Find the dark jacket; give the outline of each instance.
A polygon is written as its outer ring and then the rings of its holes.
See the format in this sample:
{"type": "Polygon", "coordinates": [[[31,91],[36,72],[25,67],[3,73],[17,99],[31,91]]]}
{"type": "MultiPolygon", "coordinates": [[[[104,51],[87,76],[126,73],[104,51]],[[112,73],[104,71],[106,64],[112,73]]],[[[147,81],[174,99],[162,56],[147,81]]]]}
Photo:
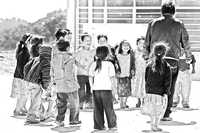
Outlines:
{"type": "Polygon", "coordinates": [[[165,94],[169,95],[170,94],[170,90],[172,78],[172,74],[169,64],[165,61],[162,62],[163,68],[164,73],[162,74],[161,74],[158,72],[153,72],[152,68],[152,64],[151,63],[147,65],[147,67],[145,73],[145,83],[146,93],[155,94],[163,96],[165,94]]]}
{"type": "Polygon", "coordinates": [[[147,56],[149,55],[149,54],[152,50],[153,46],[155,43],[160,41],[165,42],[168,44],[169,49],[166,55],[168,57],[170,57],[178,59],[180,55],[181,47],[183,47],[186,52],[186,56],[189,57],[191,56],[189,41],[189,37],[185,27],[184,28],[184,24],[181,21],[176,19],[169,15],[164,16],[166,17],[161,17],[157,19],[155,19],[149,23],[148,28],[146,35],[146,39],[145,41],[147,56]]]}
{"type": "Polygon", "coordinates": [[[24,70],[24,78],[26,81],[42,85],[43,89],[47,89],[47,88],[49,85],[51,77],[50,76],[50,69],[51,53],[52,49],[51,48],[46,46],[41,46],[39,50],[39,57],[35,57],[33,58],[25,65],[24,70]]]}
{"type": "Polygon", "coordinates": [[[16,50],[16,56],[17,62],[14,74],[14,77],[17,78],[23,79],[24,77],[23,72],[25,64],[29,61],[30,55],[28,50],[27,47],[22,47],[24,46],[20,43],[19,43],[16,50]]]}

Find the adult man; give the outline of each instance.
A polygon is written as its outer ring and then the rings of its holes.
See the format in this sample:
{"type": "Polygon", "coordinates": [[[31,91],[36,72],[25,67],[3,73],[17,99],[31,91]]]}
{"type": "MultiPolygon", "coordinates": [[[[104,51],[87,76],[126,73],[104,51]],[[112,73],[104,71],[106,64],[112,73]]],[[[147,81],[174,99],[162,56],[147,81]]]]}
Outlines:
{"type": "Polygon", "coordinates": [[[165,2],[162,6],[161,10],[162,14],[162,17],[155,19],[149,23],[147,32],[145,44],[146,46],[147,55],[149,55],[152,50],[154,43],[157,42],[161,41],[167,43],[169,48],[165,58],[171,67],[172,71],[172,80],[170,89],[170,93],[168,96],[168,105],[162,120],[167,121],[171,120],[173,119],[169,117],[171,112],[171,106],[172,108],[174,90],[176,81],[178,74],[178,64],[181,48],[182,47],[183,48],[187,58],[191,58],[190,46],[188,42],[189,41],[189,37],[184,25],[181,21],[174,18],[173,16],[175,13],[175,6],[173,2],[165,2]]]}

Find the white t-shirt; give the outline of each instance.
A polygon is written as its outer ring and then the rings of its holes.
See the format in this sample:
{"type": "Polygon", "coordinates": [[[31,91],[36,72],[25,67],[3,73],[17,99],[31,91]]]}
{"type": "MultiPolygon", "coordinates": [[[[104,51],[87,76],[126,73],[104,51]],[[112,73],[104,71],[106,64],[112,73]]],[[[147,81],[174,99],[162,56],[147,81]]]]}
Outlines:
{"type": "Polygon", "coordinates": [[[111,80],[110,78],[114,76],[115,76],[115,71],[114,66],[111,62],[107,61],[102,61],[102,67],[100,71],[96,70],[95,72],[96,64],[96,62],[93,62],[89,70],[89,76],[94,77],[94,82],[92,86],[91,85],[93,91],[94,90],[112,90],[111,80]]]}

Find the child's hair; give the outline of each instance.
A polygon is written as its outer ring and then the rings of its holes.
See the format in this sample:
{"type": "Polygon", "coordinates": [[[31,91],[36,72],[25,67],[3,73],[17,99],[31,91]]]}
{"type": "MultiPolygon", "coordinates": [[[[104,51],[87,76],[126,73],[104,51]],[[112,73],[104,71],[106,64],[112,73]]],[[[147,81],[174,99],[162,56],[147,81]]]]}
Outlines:
{"type": "Polygon", "coordinates": [[[108,47],[104,46],[99,46],[101,47],[97,47],[96,52],[96,56],[97,58],[95,72],[96,70],[100,71],[102,67],[102,61],[105,60],[109,53],[109,51],[108,47]]]}
{"type": "Polygon", "coordinates": [[[151,63],[152,69],[154,72],[159,72],[161,76],[164,72],[162,63],[163,61],[163,57],[164,57],[166,53],[168,48],[167,49],[167,45],[163,42],[159,42],[155,44],[152,51],[152,57],[153,59],[151,63]]]}
{"type": "Polygon", "coordinates": [[[81,37],[81,41],[83,42],[85,38],[86,37],[90,37],[91,39],[91,36],[87,33],[83,33],[83,35],[81,37]]]}
{"type": "Polygon", "coordinates": [[[70,44],[69,41],[64,41],[66,40],[63,39],[59,40],[56,44],[56,45],[59,51],[66,51],[69,46],[70,48],[70,44]]]}
{"type": "Polygon", "coordinates": [[[59,40],[61,36],[62,37],[65,37],[67,35],[72,34],[70,30],[68,29],[58,29],[55,34],[56,40],[59,40]]]}
{"type": "Polygon", "coordinates": [[[146,37],[142,36],[138,38],[137,37],[136,44],[137,46],[140,40],[145,40],[145,38],[146,37]]]}
{"type": "Polygon", "coordinates": [[[32,45],[31,48],[30,53],[32,56],[33,57],[38,57],[39,55],[39,46],[42,45],[43,41],[43,38],[39,36],[33,36],[30,41],[31,45],[32,45]]]}
{"type": "Polygon", "coordinates": [[[98,34],[97,39],[99,42],[100,38],[105,38],[106,40],[107,41],[108,41],[108,37],[107,36],[102,34],[103,35],[99,35],[98,34]]]}
{"type": "Polygon", "coordinates": [[[130,49],[129,49],[128,53],[129,55],[131,50],[131,46],[130,43],[126,40],[122,40],[124,41],[121,41],[119,45],[119,49],[118,53],[121,54],[123,53],[122,46],[125,42],[126,43],[128,44],[130,49]]]}

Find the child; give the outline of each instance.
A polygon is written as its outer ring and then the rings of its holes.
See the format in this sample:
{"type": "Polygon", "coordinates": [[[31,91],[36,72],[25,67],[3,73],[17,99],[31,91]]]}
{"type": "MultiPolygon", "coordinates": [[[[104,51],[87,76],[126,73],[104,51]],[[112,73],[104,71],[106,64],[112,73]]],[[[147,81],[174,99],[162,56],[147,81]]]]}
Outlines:
{"type": "Polygon", "coordinates": [[[154,131],[160,131],[163,129],[158,128],[158,125],[160,120],[164,114],[165,111],[167,106],[167,96],[170,92],[170,88],[172,79],[172,75],[170,67],[167,63],[163,58],[165,56],[167,48],[164,43],[158,42],[160,43],[155,44],[155,45],[152,52],[152,59],[147,66],[145,73],[145,79],[146,83],[145,85],[146,89],[146,93],[147,93],[144,101],[143,112],[144,113],[150,116],[151,120],[151,129],[154,131]]]}
{"type": "Polygon", "coordinates": [[[180,99],[179,94],[181,94],[182,98],[182,104],[183,108],[187,108],[191,107],[189,105],[189,98],[191,90],[191,82],[192,84],[190,69],[190,64],[192,64],[192,73],[195,73],[195,68],[194,68],[196,60],[195,61],[194,55],[192,55],[192,59],[191,61],[186,59],[186,57],[182,48],[181,53],[182,55],[179,60],[179,72],[176,83],[175,90],[173,98],[173,107],[177,107],[177,106],[179,103],[180,99]]]}
{"type": "Polygon", "coordinates": [[[42,90],[42,88],[46,90],[47,90],[50,82],[50,64],[51,52],[51,48],[44,48],[41,46],[43,43],[43,38],[42,38],[38,36],[33,36],[31,40],[30,39],[31,47],[30,51],[31,57],[32,59],[25,65],[24,70],[24,78],[26,81],[26,88],[30,93],[31,101],[26,120],[26,124],[31,123],[31,124],[38,123],[43,120],[45,119],[43,114],[44,112],[41,100],[42,90]]]}
{"type": "Polygon", "coordinates": [[[58,41],[56,45],[57,47],[57,51],[54,55],[52,59],[52,67],[51,65],[52,71],[52,78],[55,84],[56,84],[57,102],[57,107],[58,113],[56,118],[56,122],[58,126],[64,126],[65,113],[66,113],[68,101],[70,104],[70,114],[69,119],[70,125],[80,124],[82,122],[80,121],[79,120],[79,101],[78,90],[79,86],[76,80],[75,73],[74,69],[75,61],[74,57],[69,53],[70,47],[70,43],[67,41],[61,39],[61,40],[58,41]]]}
{"type": "Polygon", "coordinates": [[[78,82],[80,86],[79,91],[80,109],[83,109],[83,104],[86,103],[90,109],[91,106],[92,108],[92,101],[91,88],[89,82],[89,78],[88,74],[89,68],[92,62],[94,61],[95,52],[96,51],[91,49],[92,39],[90,35],[86,33],[81,36],[82,47],[81,47],[76,54],[76,59],[81,65],[85,67],[84,70],[82,67],[78,67],[77,70],[77,76],[78,82]]]}
{"type": "MultiPolygon", "coordinates": [[[[51,90],[51,92],[47,92],[49,93],[43,95],[44,97],[44,101],[47,101],[48,103],[48,107],[46,111],[45,116],[46,120],[48,118],[52,118],[54,119],[56,117],[57,113],[56,103],[55,100],[57,96],[56,97],[55,86],[54,82],[51,82],[50,86],[51,90]]],[[[56,46],[56,42],[63,39],[70,42],[72,38],[72,34],[70,30],[68,29],[58,29],[55,33],[55,37],[56,39],[54,43],[53,41],[52,47],[52,51],[51,55],[52,57],[56,54],[58,50],[56,46]]]]}
{"type": "Polygon", "coordinates": [[[120,107],[121,109],[128,108],[128,107],[127,103],[126,105],[127,99],[131,94],[131,79],[133,75],[134,77],[135,69],[135,61],[134,54],[129,43],[125,40],[124,40],[120,43],[119,48],[119,50],[117,55],[117,59],[118,59],[121,72],[117,76],[117,85],[118,95],[120,99],[120,107]]]}
{"type": "Polygon", "coordinates": [[[17,63],[16,68],[14,73],[14,77],[12,87],[11,97],[13,98],[17,98],[17,101],[16,106],[14,112],[14,116],[26,116],[27,111],[26,107],[27,97],[27,92],[25,88],[24,76],[23,72],[25,64],[29,61],[30,55],[27,46],[27,41],[30,36],[30,34],[24,34],[22,38],[18,45],[17,44],[16,55],[17,63]]]}
{"type": "MultiPolygon", "coordinates": [[[[105,35],[99,35],[98,34],[97,39],[99,46],[106,46],[109,50],[109,54],[107,58],[107,61],[109,61],[114,65],[115,71],[116,74],[121,72],[119,65],[119,63],[116,56],[115,50],[112,46],[108,44],[108,37],[105,35]]],[[[113,102],[116,103],[118,103],[117,99],[117,95],[115,94],[117,94],[117,90],[113,90],[113,96],[114,94],[113,98],[113,102]]],[[[115,83],[117,86],[117,80],[115,77],[115,83]]]]}
{"type": "Polygon", "coordinates": [[[94,129],[99,130],[103,130],[105,129],[104,122],[104,110],[107,118],[108,128],[112,129],[116,127],[117,126],[116,121],[116,115],[113,108],[112,93],[112,91],[115,87],[114,81],[115,79],[115,72],[114,67],[112,63],[108,61],[106,61],[109,54],[109,51],[107,47],[105,46],[101,46],[96,49],[96,53],[97,61],[96,61],[93,63],[92,64],[89,71],[90,81],[91,87],[92,85],[94,104],[94,129]]]}
{"type": "Polygon", "coordinates": [[[133,82],[132,89],[132,94],[134,97],[138,98],[138,103],[136,105],[137,108],[139,108],[143,102],[143,100],[145,96],[145,76],[146,62],[143,55],[144,55],[144,44],[145,38],[143,37],[139,38],[138,38],[136,43],[137,45],[137,49],[135,51],[135,65],[136,69],[135,74],[135,79],[134,77],[132,84],[133,82]]]}

